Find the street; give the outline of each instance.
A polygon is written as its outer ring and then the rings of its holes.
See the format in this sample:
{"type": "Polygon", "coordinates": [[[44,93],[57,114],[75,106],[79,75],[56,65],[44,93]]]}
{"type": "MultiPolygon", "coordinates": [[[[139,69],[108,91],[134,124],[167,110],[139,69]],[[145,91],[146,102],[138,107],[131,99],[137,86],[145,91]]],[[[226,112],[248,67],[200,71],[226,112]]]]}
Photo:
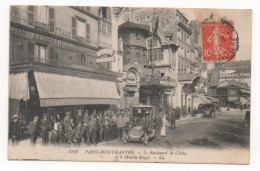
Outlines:
{"type": "Polygon", "coordinates": [[[234,111],[223,112],[214,117],[202,118],[193,118],[177,120],[176,123],[176,130],[169,128],[167,130],[167,136],[162,138],[160,142],[150,141],[147,147],[146,147],[141,143],[133,143],[123,144],[123,142],[119,140],[112,141],[98,144],[104,146],[125,146],[138,147],[148,148],[152,147],[161,148],[213,148],[218,149],[231,148],[249,148],[249,128],[245,129],[243,122],[245,111],[234,110],[234,111]]]}

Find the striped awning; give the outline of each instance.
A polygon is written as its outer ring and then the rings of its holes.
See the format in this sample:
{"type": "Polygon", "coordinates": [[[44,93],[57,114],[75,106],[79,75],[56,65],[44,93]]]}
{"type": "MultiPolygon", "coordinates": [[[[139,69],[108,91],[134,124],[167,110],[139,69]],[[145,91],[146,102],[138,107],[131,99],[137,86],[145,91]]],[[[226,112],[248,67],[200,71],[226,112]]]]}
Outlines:
{"type": "Polygon", "coordinates": [[[10,99],[14,99],[21,100],[22,99],[26,101],[29,99],[29,90],[28,73],[26,72],[22,72],[24,73],[10,74],[9,75],[9,97],[10,99]]]}
{"type": "Polygon", "coordinates": [[[53,106],[76,105],[101,104],[119,104],[120,100],[120,97],[117,89],[116,82],[100,80],[95,79],[83,78],[73,76],[39,72],[35,72],[34,74],[39,94],[40,102],[41,107],[53,106]]]}

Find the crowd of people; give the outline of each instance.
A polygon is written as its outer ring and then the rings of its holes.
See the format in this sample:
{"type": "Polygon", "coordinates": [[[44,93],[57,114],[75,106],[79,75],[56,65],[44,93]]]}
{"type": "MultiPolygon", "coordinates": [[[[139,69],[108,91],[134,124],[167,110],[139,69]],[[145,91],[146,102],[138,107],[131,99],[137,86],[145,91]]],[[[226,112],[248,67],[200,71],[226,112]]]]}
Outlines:
{"type": "MultiPolygon", "coordinates": [[[[111,110],[98,111],[98,113],[95,108],[91,114],[90,114],[88,110],[82,111],[83,110],[78,110],[76,115],[74,115],[69,112],[65,112],[65,116],[61,113],[57,113],[51,116],[44,112],[41,119],[37,116],[34,117],[33,121],[31,121],[28,127],[28,133],[30,137],[32,146],[36,144],[39,137],[41,137],[42,141],[42,145],[52,144],[55,145],[77,145],[86,144],[84,145],[92,144],[96,144],[100,142],[109,141],[119,138],[120,139],[122,138],[124,130],[128,130],[131,126],[131,115],[129,110],[122,110],[118,112],[111,110]]],[[[179,110],[164,111],[160,110],[154,119],[154,124],[156,131],[155,139],[159,140],[161,136],[166,136],[166,129],[165,125],[175,128],[175,122],[179,117],[179,110]]],[[[12,121],[10,124],[10,132],[13,144],[18,144],[20,140],[21,131],[19,122],[19,118],[17,115],[13,115],[12,121]]]]}
{"type": "MultiPolygon", "coordinates": [[[[88,110],[85,110],[84,113],[80,110],[78,110],[76,115],[73,115],[69,112],[65,112],[65,118],[62,114],[58,113],[51,117],[47,113],[43,113],[42,119],[40,121],[38,116],[34,117],[33,121],[31,121],[28,127],[28,132],[30,136],[31,140],[31,144],[36,144],[38,137],[41,136],[43,145],[51,144],[58,145],[69,144],[67,145],[73,144],[77,145],[84,144],[95,144],[99,142],[113,140],[117,138],[122,138],[123,133],[123,129],[129,126],[130,119],[129,116],[129,111],[122,110],[119,112],[115,112],[111,110],[100,111],[98,112],[94,109],[90,115],[88,110]]],[[[19,117],[14,115],[12,121],[10,125],[10,131],[12,139],[13,144],[17,144],[19,141],[20,130],[19,125],[19,117]]]]}

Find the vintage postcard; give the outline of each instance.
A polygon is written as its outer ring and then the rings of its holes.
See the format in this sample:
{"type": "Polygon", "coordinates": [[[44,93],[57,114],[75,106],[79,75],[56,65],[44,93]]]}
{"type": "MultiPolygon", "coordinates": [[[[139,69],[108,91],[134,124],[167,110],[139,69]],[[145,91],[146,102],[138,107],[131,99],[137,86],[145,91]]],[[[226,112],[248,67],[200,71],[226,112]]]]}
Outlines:
{"type": "Polygon", "coordinates": [[[140,162],[201,163],[249,164],[250,152],[250,100],[251,66],[252,11],[243,9],[195,9],[122,7],[64,6],[47,6],[13,5],[10,9],[9,45],[9,119],[8,160],[32,159],[37,160],[140,162]]]}

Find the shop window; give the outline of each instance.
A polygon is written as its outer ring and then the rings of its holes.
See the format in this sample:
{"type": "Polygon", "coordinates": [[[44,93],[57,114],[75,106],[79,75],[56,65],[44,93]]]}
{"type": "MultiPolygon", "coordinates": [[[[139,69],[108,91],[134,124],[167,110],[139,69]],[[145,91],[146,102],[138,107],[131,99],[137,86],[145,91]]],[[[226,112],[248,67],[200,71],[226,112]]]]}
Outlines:
{"type": "Polygon", "coordinates": [[[46,46],[38,45],[40,44],[35,44],[35,46],[34,51],[35,49],[34,57],[34,61],[40,62],[42,63],[46,63],[46,46]]]}
{"type": "Polygon", "coordinates": [[[28,25],[34,26],[34,6],[28,6],[28,14],[27,12],[28,18],[28,25]]]}

